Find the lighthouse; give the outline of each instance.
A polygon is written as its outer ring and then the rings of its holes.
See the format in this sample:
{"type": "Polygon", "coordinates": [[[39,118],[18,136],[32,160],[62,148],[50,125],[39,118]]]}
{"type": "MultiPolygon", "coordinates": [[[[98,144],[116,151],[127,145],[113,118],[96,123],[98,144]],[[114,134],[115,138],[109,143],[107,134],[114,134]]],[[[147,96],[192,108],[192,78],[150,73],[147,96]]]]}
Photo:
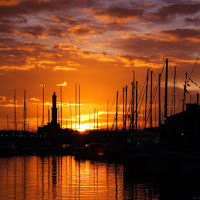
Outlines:
{"type": "Polygon", "coordinates": [[[52,122],[51,120],[52,125],[56,125],[57,123],[57,114],[56,99],[57,97],[54,91],[54,94],[52,96],[52,122]]]}

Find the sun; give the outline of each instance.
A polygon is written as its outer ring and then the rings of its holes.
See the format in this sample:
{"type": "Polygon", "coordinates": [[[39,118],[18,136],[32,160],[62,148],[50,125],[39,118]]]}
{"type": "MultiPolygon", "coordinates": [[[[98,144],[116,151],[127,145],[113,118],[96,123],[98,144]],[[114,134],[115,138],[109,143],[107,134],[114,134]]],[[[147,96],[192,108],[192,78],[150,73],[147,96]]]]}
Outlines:
{"type": "Polygon", "coordinates": [[[87,123],[83,123],[85,124],[81,124],[80,129],[77,131],[81,132],[84,132],[89,129],[89,124],[87,123]]]}

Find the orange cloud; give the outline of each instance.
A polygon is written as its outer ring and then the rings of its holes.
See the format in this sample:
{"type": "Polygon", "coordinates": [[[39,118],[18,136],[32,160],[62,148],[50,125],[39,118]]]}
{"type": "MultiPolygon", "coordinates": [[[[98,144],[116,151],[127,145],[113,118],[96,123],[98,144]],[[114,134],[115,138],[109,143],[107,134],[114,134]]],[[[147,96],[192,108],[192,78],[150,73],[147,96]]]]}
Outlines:
{"type": "Polygon", "coordinates": [[[110,8],[103,10],[97,11],[92,14],[92,16],[98,18],[101,22],[102,18],[115,21],[119,23],[124,23],[128,20],[131,19],[135,19],[142,16],[144,11],[142,10],[144,9],[134,8],[130,8],[114,7],[110,7],[110,8]]]}
{"type": "Polygon", "coordinates": [[[66,23],[71,24],[72,25],[76,23],[76,20],[72,18],[67,18],[55,16],[53,16],[55,22],[66,23]]]}
{"type": "Polygon", "coordinates": [[[53,68],[53,71],[60,71],[58,70],[65,71],[75,71],[79,69],[72,67],[61,66],[57,66],[53,68]]]}
{"type": "Polygon", "coordinates": [[[16,5],[21,1],[19,0],[1,0],[0,2],[0,6],[11,6],[16,5]]]}
{"type": "Polygon", "coordinates": [[[67,82],[65,80],[64,83],[56,84],[56,86],[67,86],[67,82]]]}
{"type": "Polygon", "coordinates": [[[40,100],[34,97],[29,99],[32,101],[40,101],[40,100]]]}
{"type": "Polygon", "coordinates": [[[79,35],[83,35],[95,33],[95,31],[90,27],[86,26],[76,25],[76,26],[69,28],[68,27],[68,31],[72,34],[79,35]]]}
{"type": "Polygon", "coordinates": [[[6,101],[6,97],[4,96],[0,96],[0,102],[5,102],[6,101]]]}
{"type": "Polygon", "coordinates": [[[1,65],[0,70],[7,71],[13,71],[17,70],[21,71],[25,71],[35,68],[35,66],[33,65],[29,65],[31,66],[2,66],[1,65]]]}

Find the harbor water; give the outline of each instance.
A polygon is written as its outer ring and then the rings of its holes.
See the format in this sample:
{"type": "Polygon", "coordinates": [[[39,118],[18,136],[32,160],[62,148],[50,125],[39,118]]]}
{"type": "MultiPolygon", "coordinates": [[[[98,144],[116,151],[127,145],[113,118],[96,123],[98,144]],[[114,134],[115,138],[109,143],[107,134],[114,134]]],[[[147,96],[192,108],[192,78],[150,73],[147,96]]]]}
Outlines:
{"type": "Polygon", "coordinates": [[[132,167],[130,168],[129,164],[112,163],[93,161],[88,160],[84,161],[75,160],[74,156],[54,156],[42,157],[33,155],[31,156],[24,156],[2,157],[0,159],[0,186],[1,190],[0,195],[0,199],[4,199],[8,200],[15,199],[23,200],[48,199],[98,199],[102,200],[107,199],[111,200],[114,199],[159,199],[159,190],[157,186],[152,183],[151,179],[149,179],[144,175],[138,176],[138,172],[132,173],[132,167]]]}

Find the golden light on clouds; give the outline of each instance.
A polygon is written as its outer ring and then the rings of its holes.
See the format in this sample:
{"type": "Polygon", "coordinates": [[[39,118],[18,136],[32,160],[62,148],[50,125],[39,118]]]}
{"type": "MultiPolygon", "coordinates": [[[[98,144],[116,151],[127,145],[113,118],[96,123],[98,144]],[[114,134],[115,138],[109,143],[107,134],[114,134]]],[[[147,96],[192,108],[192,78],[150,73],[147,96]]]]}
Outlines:
{"type": "MultiPolygon", "coordinates": [[[[42,108],[41,100],[42,92],[41,83],[45,83],[45,122],[47,122],[47,106],[51,107],[52,94],[54,90],[60,100],[60,92],[56,84],[61,83],[63,87],[63,117],[69,116],[71,103],[72,118],[75,118],[75,82],[81,85],[81,120],[83,129],[93,128],[93,123],[89,122],[88,115],[94,112],[94,107],[106,112],[107,108],[106,101],[114,102],[117,90],[122,96],[122,88],[128,84],[128,95],[130,104],[132,73],[134,70],[139,87],[139,95],[145,81],[147,69],[154,70],[154,88],[158,75],[161,71],[165,59],[169,57],[169,86],[173,85],[174,66],[177,66],[177,86],[179,90],[177,97],[177,106],[179,106],[182,98],[181,88],[184,82],[186,72],[190,73],[198,55],[200,43],[200,17],[200,3],[196,1],[177,0],[173,1],[155,1],[147,2],[143,0],[136,2],[115,0],[117,1],[58,1],[50,0],[46,1],[32,0],[27,1],[17,0],[0,0],[0,7],[0,81],[0,126],[0,130],[4,125],[6,115],[9,114],[10,123],[13,123],[14,109],[12,108],[13,88],[16,88],[17,105],[23,105],[24,90],[27,89],[27,117],[30,125],[35,129],[36,125],[36,105],[39,110],[39,118],[41,118],[42,108]]],[[[17,107],[18,124],[22,124],[23,118],[23,107],[17,107]]],[[[192,77],[197,83],[200,73],[199,62],[192,77]]],[[[114,118],[115,109],[113,104],[110,116],[109,126],[111,129],[114,118]]],[[[106,113],[101,115],[100,122],[105,129],[106,126],[106,113]]],[[[191,89],[192,100],[194,95],[195,90],[191,89]]],[[[56,105],[60,107],[60,102],[56,105]]],[[[169,107],[172,104],[170,100],[169,107]]]]}

